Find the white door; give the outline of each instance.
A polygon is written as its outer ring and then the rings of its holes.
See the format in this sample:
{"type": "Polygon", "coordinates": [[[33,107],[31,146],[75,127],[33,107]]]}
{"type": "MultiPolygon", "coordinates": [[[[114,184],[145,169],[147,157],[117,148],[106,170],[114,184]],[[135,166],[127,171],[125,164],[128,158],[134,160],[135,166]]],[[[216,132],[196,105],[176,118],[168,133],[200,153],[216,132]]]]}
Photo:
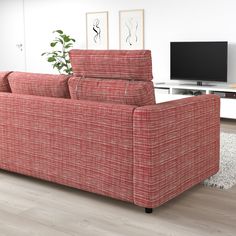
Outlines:
{"type": "Polygon", "coordinates": [[[24,0],[0,0],[0,71],[25,71],[26,67],[25,53],[24,24],[24,0]]]}

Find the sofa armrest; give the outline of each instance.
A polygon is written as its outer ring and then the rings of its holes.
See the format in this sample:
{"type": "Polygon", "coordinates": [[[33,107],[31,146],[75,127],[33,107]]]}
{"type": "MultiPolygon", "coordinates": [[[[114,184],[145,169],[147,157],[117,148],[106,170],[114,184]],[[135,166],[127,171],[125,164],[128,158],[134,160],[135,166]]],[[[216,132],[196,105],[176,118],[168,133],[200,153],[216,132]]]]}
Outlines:
{"type": "Polygon", "coordinates": [[[219,145],[220,123],[220,100],[218,96],[214,95],[204,95],[200,96],[182,99],[155,105],[142,107],[135,109],[134,116],[134,197],[134,201],[137,205],[149,208],[153,208],[158,206],[178,195],[186,190],[217,172],[219,168],[219,145]]]}

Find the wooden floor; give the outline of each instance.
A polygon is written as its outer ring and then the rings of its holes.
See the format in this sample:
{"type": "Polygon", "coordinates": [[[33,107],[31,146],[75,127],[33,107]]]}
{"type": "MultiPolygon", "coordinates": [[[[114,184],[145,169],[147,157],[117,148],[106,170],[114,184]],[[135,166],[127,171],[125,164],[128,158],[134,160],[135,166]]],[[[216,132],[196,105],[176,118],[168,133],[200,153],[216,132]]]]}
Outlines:
{"type": "MultiPolygon", "coordinates": [[[[228,190],[222,190],[206,187],[199,185],[186,192],[177,198],[158,208],[156,208],[153,214],[145,214],[142,208],[123,202],[74,189],[61,186],[3,171],[0,171],[0,236],[66,236],[70,235],[79,236],[116,236],[120,235],[135,236],[203,236],[208,235],[219,236],[236,235],[236,186],[228,190]]],[[[236,133],[236,121],[229,121],[223,120],[221,128],[224,130],[236,133]]]]}

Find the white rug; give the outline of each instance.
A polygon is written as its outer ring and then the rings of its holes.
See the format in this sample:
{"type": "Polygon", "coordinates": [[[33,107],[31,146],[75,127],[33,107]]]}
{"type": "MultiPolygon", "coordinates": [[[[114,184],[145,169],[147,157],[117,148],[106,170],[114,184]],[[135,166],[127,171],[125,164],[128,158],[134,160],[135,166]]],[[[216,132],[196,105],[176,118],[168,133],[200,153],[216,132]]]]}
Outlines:
{"type": "Polygon", "coordinates": [[[236,184],[236,134],[233,134],[221,132],[220,139],[220,169],[218,173],[203,182],[204,185],[224,189],[228,189],[232,187],[232,186],[236,184]]]}

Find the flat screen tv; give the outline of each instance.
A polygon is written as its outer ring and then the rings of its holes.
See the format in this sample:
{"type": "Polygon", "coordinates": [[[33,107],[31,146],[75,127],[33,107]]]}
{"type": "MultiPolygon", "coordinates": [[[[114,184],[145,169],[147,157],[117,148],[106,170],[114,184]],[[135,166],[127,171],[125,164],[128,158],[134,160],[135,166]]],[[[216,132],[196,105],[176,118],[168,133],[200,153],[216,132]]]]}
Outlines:
{"type": "Polygon", "coordinates": [[[216,41],[214,42],[172,42],[170,43],[171,77],[172,80],[186,80],[197,81],[200,86],[203,81],[227,82],[227,51],[228,45],[227,41],[216,41]]]}

